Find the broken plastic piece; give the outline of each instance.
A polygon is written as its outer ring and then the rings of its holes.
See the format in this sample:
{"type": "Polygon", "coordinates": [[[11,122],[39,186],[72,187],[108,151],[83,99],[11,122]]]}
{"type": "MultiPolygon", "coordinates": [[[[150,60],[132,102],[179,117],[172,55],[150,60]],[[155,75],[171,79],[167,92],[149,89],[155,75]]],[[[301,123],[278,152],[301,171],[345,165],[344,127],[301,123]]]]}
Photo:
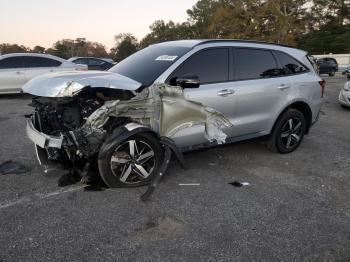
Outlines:
{"type": "Polygon", "coordinates": [[[247,182],[243,182],[235,181],[234,182],[230,182],[229,184],[234,186],[237,187],[248,186],[251,184],[247,182]]]}
{"type": "Polygon", "coordinates": [[[148,199],[154,191],[159,182],[166,170],[170,161],[172,153],[171,149],[169,147],[165,146],[164,153],[164,158],[163,163],[159,170],[159,171],[154,178],[152,182],[149,186],[146,192],[141,196],[141,200],[144,202],[148,200],[148,199]]]}
{"type": "Polygon", "coordinates": [[[3,162],[0,166],[0,173],[1,175],[12,174],[19,174],[26,173],[27,171],[26,167],[23,165],[17,162],[10,160],[3,162]]]}

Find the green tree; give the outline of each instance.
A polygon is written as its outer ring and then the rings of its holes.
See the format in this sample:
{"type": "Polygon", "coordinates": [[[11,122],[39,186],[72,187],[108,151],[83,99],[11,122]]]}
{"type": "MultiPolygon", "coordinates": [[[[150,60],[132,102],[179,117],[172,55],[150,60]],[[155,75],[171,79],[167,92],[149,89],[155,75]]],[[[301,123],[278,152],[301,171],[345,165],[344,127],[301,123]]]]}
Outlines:
{"type": "Polygon", "coordinates": [[[298,47],[302,49],[307,50],[312,54],[345,53],[350,53],[350,25],[345,26],[341,26],[330,23],[321,27],[320,30],[315,30],[301,37],[298,41],[298,47]]]}
{"type": "Polygon", "coordinates": [[[47,50],[48,53],[67,59],[71,57],[77,56],[81,56],[83,57],[88,56],[88,57],[92,56],[99,57],[108,57],[108,54],[105,48],[102,44],[95,42],[88,41],[84,38],[78,38],[74,40],[69,39],[65,39],[58,41],[54,43],[53,47],[47,50]]]}
{"type": "Polygon", "coordinates": [[[156,20],[150,27],[151,33],[147,34],[141,41],[140,44],[141,48],[145,47],[151,44],[167,41],[170,41],[184,39],[191,39],[195,38],[195,33],[192,27],[189,22],[179,23],[174,23],[172,20],[167,23],[162,20],[156,20]]]}
{"type": "Polygon", "coordinates": [[[314,0],[313,2],[312,11],[313,17],[314,29],[319,29],[323,26],[331,23],[337,26],[341,26],[346,25],[350,23],[350,0],[314,0]]]}
{"type": "Polygon", "coordinates": [[[118,62],[129,56],[138,50],[138,42],[136,38],[136,37],[129,33],[122,33],[115,36],[115,40],[116,44],[114,48],[111,49],[111,55],[114,60],[118,62]]]}
{"type": "Polygon", "coordinates": [[[21,53],[28,52],[30,49],[22,45],[12,44],[6,43],[2,43],[4,44],[0,44],[0,53],[2,54],[17,53],[21,53]]]}
{"type": "Polygon", "coordinates": [[[218,8],[222,7],[224,3],[223,2],[225,1],[213,0],[199,0],[192,8],[187,10],[187,13],[189,17],[188,20],[191,25],[196,37],[199,38],[208,38],[212,37],[212,35],[209,29],[210,24],[212,24],[212,19],[216,12],[218,8]]]}
{"type": "Polygon", "coordinates": [[[32,49],[32,52],[37,53],[45,53],[45,50],[47,50],[43,47],[38,45],[36,46],[32,49]]]}

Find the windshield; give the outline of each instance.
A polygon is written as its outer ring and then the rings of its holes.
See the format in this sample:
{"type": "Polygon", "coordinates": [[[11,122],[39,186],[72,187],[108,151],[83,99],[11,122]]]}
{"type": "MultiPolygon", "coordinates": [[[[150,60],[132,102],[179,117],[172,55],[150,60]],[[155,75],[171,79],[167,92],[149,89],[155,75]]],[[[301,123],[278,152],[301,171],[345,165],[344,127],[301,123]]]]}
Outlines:
{"type": "Polygon", "coordinates": [[[167,69],[176,61],[190,50],[192,48],[186,47],[153,45],[139,51],[123,60],[119,63],[110,69],[109,71],[123,75],[141,83],[144,86],[149,86],[167,69]]]}

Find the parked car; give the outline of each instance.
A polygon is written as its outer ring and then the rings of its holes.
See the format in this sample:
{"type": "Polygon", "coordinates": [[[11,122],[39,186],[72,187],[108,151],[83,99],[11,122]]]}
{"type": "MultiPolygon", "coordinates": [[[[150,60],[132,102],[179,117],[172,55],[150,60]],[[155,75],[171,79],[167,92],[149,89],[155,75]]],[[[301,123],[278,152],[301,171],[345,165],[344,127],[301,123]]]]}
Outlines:
{"type": "Polygon", "coordinates": [[[350,80],[350,67],[346,68],[342,73],[344,75],[346,75],[349,80],[350,80]]]}
{"type": "Polygon", "coordinates": [[[89,70],[103,70],[101,71],[107,70],[114,66],[115,64],[113,60],[111,59],[104,58],[86,57],[74,57],[67,60],[77,64],[82,64],[87,65],[89,70]]]}
{"type": "Polygon", "coordinates": [[[328,74],[329,76],[333,76],[336,74],[334,73],[338,71],[338,64],[335,58],[329,58],[325,57],[327,58],[323,58],[316,60],[318,61],[319,69],[319,74],[328,74]]]}
{"type": "Polygon", "coordinates": [[[46,54],[26,53],[14,53],[12,54],[0,55],[0,94],[9,93],[16,93],[20,92],[23,85],[31,79],[37,76],[48,73],[52,72],[56,72],[78,70],[87,70],[86,66],[81,65],[77,65],[73,63],[55,56],[50,55],[46,54]]]}
{"type": "Polygon", "coordinates": [[[293,152],[300,144],[312,125],[318,118],[324,90],[324,82],[319,76],[308,59],[305,51],[279,45],[258,42],[229,40],[183,40],[152,45],[130,56],[106,72],[87,72],[79,74],[58,73],[39,77],[26,84],[24,91],[38,97],[33,99],[34,113],[27,125],[27,134],[35,144],[39,161],[46,168],[54,163],[84,175],[90,167],[97,166],[101,177],[109,187],[128,187],[146,184],[166,170],[170,149],[178,159],[182,159],[181,152],[194,150],[263,136],[267,137],[268,149],[283,154],[293,152]]]}
{"type": "Polygon", "coordinates": [[[349,108],[350,106],[350,81],[347,81],[344,86],[340,91],[339,95],[339,99],[338,100],[341,105],[341,106],[349,108]]]}

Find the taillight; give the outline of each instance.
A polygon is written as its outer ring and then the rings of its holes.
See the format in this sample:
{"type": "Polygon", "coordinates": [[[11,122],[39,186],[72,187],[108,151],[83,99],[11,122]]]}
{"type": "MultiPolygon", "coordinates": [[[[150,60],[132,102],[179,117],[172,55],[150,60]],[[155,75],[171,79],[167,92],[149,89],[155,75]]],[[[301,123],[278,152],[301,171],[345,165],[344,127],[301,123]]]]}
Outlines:
{"type": "Polygon", "coordinates": [[[323,98],[324,97],[324,93],[326,82],[326,81],[322,79],[320,82],[319,80],[319,82],[321,89],[321,97],[323,98]]]}

